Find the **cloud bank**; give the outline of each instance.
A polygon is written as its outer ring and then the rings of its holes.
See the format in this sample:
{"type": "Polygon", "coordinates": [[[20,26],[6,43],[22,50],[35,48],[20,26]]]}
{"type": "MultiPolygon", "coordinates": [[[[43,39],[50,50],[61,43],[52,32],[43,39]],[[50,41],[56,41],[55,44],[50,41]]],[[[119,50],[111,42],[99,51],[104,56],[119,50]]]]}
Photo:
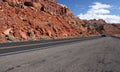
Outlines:
{"type": "Polygon", "coordinates": [[[88,19],[86,20],[95,19],[102,19],[106,21],[108,23],[120,23],[120,16],[115,15],[111,15],[110,12],[110,8],[112,8],[112,6],[108,4],[103,4],[99,2],[94,2],[94,4],[88,7],[91,8],[84,14],[82,14],[82,13],[77,16],[81,19],[88,19]]]}

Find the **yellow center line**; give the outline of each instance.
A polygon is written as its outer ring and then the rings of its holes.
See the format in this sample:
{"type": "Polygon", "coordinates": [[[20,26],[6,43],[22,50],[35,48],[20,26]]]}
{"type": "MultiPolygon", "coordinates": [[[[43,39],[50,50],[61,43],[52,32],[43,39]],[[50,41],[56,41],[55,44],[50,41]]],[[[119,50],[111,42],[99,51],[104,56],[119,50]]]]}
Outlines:
{"type": "Polygon", "coordinates": [[[30,44],[15,46],[5,47],[1,47],[0,50],[5,49],[13,48],[24,47],[33,46],[46,44],[52,44],[61,42],[65,42],[77,40],[79,39],[75,39],[71,40],[65,40],[53,42],[43,43],[30,44]]]}

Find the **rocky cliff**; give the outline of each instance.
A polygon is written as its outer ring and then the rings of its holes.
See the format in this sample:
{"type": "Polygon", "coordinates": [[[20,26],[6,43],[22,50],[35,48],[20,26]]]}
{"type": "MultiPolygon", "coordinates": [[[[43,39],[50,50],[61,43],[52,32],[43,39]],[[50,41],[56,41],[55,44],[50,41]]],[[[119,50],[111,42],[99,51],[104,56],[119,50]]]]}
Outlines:
{"type": "Polygon", "coordinates": [[[59,4],[55,1],[57,0],[0,0],[0,42],[13,41],[20,41],[29,40],[44,39],[48,39],[63,38],[67,38],[81,36],[98,35],[102,33],[119,33],[120,35],[120,25],[108,25],[105,21],[101,20],[91,20],[89,21],[85,20],[81,20],[73,15],[67,7],[61,4],[59,4]],[[117,30],[116,28],[117,26],[117,30]],[[114,29],[111,29],[112,28],[114,29]]]}

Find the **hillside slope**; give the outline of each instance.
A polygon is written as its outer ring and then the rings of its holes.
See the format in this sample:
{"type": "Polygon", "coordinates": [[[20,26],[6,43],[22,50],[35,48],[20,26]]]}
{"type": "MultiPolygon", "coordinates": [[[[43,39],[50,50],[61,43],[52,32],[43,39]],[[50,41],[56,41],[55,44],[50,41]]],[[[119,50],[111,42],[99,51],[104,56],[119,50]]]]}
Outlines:
{"type": "Polygon", "coordinates": [[[95,20],[91,21],[81,20],[73,15],[67,7],[61,4],[59,4],[55,1],[57,0],[0,0],[0,42],[13,41],[20,41],[29,40],[44,39],[48,39],[63,38],[67,38],[81,36],[98,35],[102,33],[119,33],[120,35],[120,28],[115,29],[117,28],[116,27],[120,26],[120,25],[116,26],[117,25],[108,25],[106,22],[102,21],[103,25],[99,20],[95,20]],[[109,28],[114,28],[114,30],[109,28]],[[96,23],[93,22],[98,22],[96,23]]]}

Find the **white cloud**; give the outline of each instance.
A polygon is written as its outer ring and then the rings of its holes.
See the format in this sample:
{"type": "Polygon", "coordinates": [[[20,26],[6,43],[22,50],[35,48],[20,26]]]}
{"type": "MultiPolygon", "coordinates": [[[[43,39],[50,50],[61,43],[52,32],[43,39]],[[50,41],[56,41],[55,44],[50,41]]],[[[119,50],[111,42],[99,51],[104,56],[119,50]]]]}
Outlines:
{"type": "Polygon", "coordinates": [[[82,14],[82,13],[77,16],[81,19],[88,19],[86,20],[95,19],[102,19],[109,23],[120,23],[120,16],[114,15],[110,15],[110,10],[108,9],[112,8],[112,6],[107,4],[103,4],[99,2],[94,2],[94,4],[90,6],[89,5],[90,9],[86,12],[88,13],[82,14]]]}
{"type": "Polygon", "coordinates": [[[107,4],[103,4],[99,2],[94,2],[94,5],[88,7],[91,7],[93,9],[102,9],[107,8],[111,8],[112,6],[107,4]]]}
{"type": "Polygon", "coordinates": [[[110,13],[110,11],[105,9],[91,9],[86,13],[90,14],[94,14],[92,13],[97,14],[106,14],[110,13]]]}

